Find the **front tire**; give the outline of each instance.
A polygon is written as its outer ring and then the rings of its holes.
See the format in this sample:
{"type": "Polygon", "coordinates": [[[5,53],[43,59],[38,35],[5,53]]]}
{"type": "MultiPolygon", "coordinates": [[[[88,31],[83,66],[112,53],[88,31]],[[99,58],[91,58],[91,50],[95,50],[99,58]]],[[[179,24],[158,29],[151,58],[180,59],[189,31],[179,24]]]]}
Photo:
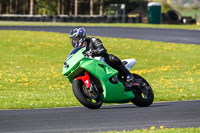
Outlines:
{"type": "Polygon", "coordinates": [[[154,98],[154,94],[152,89],[148,82],[142,77],[136,74],[132,74],[134,78],[140,85],[136,90],[137,91],[133,91],[135,95],[135,97],[132,101],[135,105],[141,107],[145,107],[150,106],[153,102],[154,98]]]}
{"type": "Polygon", "coordinates": [[[101,107],[102,103],[102,99],[101,95],[94,92],[94,94],[92,93],[88,94],[90,93],[87,93],[86,88],[83,82],[81,81],[83,80],[74,80],[72,86],[73,91],[75,96],[81,104],[90,109],[97,109],[101,107]],[[93,98],[94,97],[96,98],[93,98]]]}

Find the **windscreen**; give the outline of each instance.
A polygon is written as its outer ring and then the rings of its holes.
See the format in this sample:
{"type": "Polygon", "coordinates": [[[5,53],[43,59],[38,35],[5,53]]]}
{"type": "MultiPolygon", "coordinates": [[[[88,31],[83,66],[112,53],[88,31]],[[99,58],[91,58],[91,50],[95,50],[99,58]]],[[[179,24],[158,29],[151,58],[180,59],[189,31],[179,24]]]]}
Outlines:
{"type": "Polygon", "coordinates": [[[76,48],[75,48],[71,51],[67,57],[66,62],[72,57],[72,55],[79,51],[82,47],[78,47],[76,48]]]}

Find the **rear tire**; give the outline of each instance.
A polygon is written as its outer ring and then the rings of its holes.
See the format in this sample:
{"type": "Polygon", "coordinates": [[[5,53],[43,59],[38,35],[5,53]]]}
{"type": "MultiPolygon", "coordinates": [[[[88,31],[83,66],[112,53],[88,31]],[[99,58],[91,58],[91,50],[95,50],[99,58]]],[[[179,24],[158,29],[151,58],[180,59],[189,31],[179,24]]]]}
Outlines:
{"type": "Polygon", "coordinates": [[[132,101],[132,103],[133,103],[137,106],[141,107],[145,107],[150,106],[153,102],[154,98],[154,94],[152,89],[148,82],[142,77],[136,74],[132,74],[134,78],[138,83],[143,84],[145,85],[138,88],[140,90],[134,91],[133,91],[135,95],[135,97],[132,101]]]}
{"type": "MultiPolygon", "coordinates": [[[[90,97],[87,96],[89,95],[84,93],[87,93],[83,90],[86,88],[84,88],[85,86],[83,82],[81,81],[83,80],[74,80],[72,86],[73,91],[75,96],[81,104],[90,109],[97,109],[101,107],[102,103],[102,98],[100,94],[96,94],[95,92],[96,97],[97,98],[93,99],[90,97]]],[[[91,95],[93,95],[92,92],[91,95]]]]}

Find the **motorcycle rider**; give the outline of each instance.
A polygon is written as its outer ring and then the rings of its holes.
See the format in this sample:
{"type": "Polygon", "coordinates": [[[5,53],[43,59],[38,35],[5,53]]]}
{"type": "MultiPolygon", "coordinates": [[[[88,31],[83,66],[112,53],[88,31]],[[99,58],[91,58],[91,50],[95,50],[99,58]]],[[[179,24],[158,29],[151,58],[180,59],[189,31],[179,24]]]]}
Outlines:
{"type": "Polygon", "coordinates": [[[133,81],[133,77],[131,73],[127,70],[125,66],[124,66],[119,58],[111,54],[108,54],[107,51],[103,45],[100,39],[93,37],[87,37],[87,34],[85,28],[81,27],[76,27],[72,29],[71,28],[70,34],[69,36],[72,42],[72,45],[74,48],[79,47],[86,47],[86,54],[89,54],[93,56],[91,57],[98,57],[96,56],[104,57],[106,63],[115,69],[125,77],[127,83],[131,83],[133,81]]]}

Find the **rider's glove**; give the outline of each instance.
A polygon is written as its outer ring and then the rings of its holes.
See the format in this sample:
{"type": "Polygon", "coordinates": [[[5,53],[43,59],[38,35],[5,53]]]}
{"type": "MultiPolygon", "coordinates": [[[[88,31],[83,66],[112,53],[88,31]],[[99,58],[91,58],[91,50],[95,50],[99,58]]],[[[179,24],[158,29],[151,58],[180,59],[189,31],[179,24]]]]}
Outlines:
{"type": "Polygon", "coordinates": [[[85,51],[85,55],[88,57],[92,57],[92,53],[91,50],[86,52],[85,51]]]}
{"type": "Polygon", "coordinates": [[[91,51],[92,55],[92,56],[96,56],[98,52],[97,50],[93,50],[91,51]]]}
{"type": "Polygon", "coordinates": [[[92,50],[85,52],[85,55],[88,57],[92,57],[96,56],[98,51],[96,50],[92,50]]]}

